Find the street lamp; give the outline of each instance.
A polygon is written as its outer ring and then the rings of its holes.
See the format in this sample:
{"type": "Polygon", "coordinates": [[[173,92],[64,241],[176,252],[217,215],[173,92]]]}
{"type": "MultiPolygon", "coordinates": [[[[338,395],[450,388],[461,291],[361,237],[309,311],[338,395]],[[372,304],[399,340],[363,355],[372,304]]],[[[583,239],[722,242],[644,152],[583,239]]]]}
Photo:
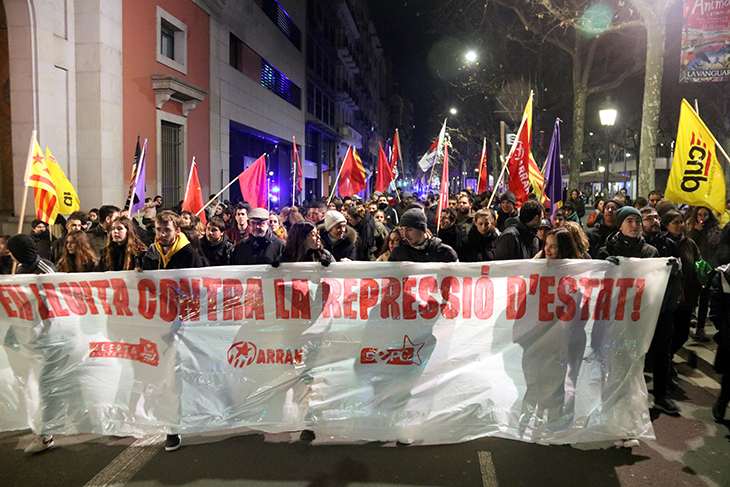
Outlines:
{"type": "Polygon", "coordinates": [[[471,50],[465,54],[465,58],[468,63],[472,63],[476,61],[477,59],[477,54],[475,51],[471,50]]]}
{"type": "Polygon", "coordinates": [[[601,123],[605,128],[606,136],[606,157],[604,175],[604,190],[606,199],[610,199],[610,193],[608,188],[609,184],[610,160],[610,129],[615,123],[617,115],[617,110],[613,106],[610,100],[609,96],[603,104],[603,108],[599,110],[599,114],[601,123]]]}
{"type": "Polygon", "coordinates": [[[456,108],[453,107],[449,110],[452,115],[456,115],[458,112],[456,108]]]}

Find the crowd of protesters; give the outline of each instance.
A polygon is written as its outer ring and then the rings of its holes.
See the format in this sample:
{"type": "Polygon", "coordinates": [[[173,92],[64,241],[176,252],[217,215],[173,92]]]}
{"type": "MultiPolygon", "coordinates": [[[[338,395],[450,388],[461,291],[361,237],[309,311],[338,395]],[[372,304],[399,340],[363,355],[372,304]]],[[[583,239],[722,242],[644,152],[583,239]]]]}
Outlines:
{"type": "MultiPolygon", "coordinates": [[[[213,266],[268,264],[276,266],[283,262],[314,262],[327,266],[333,262],[364,261],[461,262],[525,259],[605,259],[618,264],[618,257],[648,258],[671,257],[672,271],[646,364],[653,369],[654,408],[675,416],[680,410],[668,393],[674,386],[672,357],[689,338],[691,326],[696,326],[695,339],[708,340],[704,326],[709,312],[718,330],[715,339],[719,344],[717,371],[724,375],[721,395],[712,410],[717,421],[723,419],[730,396],[730,338],[730,225],[723,226],[729,216],[717,216],[707,207],[686,207],[664,200],[658,190],[632,201],[623,189],[611,199],[597,198],[593,211],[587,215],[583,198],[575,189],[555,212],[532,197],[518,208],[515,196],[509,191],[496,195],[490,207],[490,193],[476,194],[469,188],[451,197],[439,215],[435,194],[421,196],[404,191],[393,194],[374,193],[368,201],[353,197],[314,200],[300,206],[288,206],[278,213],[259,208],[252,209],[248,203],[213,202],[204,227],[198,216],[186,211],[161,210],[162,197],[147,200],[141,224],[116,206],[106,205],[85,213],[78,210],[65,219],[62,237],[53,239],[46,224],[36,219],[29,234],[0,237],[0,273],[12,273],[11,254],[17,263],[16,273],[36,273],[171,269],[213,266]]],[[[169,435],[166,447],[170,451],[180,446],[180,435],[169,435]]],[[[53,438],[40,437],[42,450],[53,438]]]]}

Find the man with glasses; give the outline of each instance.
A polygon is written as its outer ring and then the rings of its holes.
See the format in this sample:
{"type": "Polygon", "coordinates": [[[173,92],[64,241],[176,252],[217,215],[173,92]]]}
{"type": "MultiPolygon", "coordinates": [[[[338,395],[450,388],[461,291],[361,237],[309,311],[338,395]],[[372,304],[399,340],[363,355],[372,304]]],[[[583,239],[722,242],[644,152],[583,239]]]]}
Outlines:
{"type": "Polygon", "coordinates": [[[586,232],[590,244],[589,253],[593,259],[598,258],[598,252],[605,244],[608,237],[619,229],[617,225],[617,212],[623,205],[617,200],[613,199],[604,204],[603,219],[601,222],[596,224],[586,232]]]}
{"type": "Polygon", "coordinates": [[[251,211],[248,216],[248,223],[250,227],[250,235],[245,239],[236,245],[231,256],[231,265],[239,265],[274,264],[276,267],[280,261],[285,245],[284,241],[271,231],[269,227],[269,211],[262,208],[256,208],[251,211]]]}

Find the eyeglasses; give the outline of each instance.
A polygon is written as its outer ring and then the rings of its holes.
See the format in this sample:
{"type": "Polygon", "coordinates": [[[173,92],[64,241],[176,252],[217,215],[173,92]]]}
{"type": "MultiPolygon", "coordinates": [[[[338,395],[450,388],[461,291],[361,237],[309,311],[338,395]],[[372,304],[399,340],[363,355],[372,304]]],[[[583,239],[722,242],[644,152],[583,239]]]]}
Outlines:
{"type": "Polygon", "coordinates": [[[659,219],[658,215],[654,214],[653,214],[643,217],[643,221],[650,221],[655,220],[653,221],[658,221],[659,219]]]}

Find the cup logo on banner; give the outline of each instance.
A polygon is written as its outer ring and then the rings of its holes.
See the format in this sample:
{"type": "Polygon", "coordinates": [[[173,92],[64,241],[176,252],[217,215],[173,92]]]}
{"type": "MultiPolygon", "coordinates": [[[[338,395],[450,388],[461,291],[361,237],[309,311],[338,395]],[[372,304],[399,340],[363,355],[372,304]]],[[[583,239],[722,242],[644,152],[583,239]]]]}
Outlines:
{"type": "Polygon", "coordinates": [[[157,367],[158,366],[159,356],[156,343],[144,339],[140,339],[140,344],[133,344],[118,342],[90,342],[89,347],[90,357],[114,358],[119,358],[139,361],[139,362],[157,367]]]}
{"type": "Polygon", "coordinates": [[[299,349],[259,349],[254,343],[246,341],[235,342],[228,350],[227,355],[227,362],[236,368],[241,368],[255,364],[303,364],[303,350],[299,349]]]}
{"type": "Polygon", "coordinates": [[[424,347],[425,342],[414,344],[411,340],[408,335],[405,335],[402,348],[380,350],[377,348],[365,348],[361,349],[360,364],[369,364],[384,363],[390,365],[415,365],[419,366],[423,363],[420,357],[420,350],[424,347]]]}

